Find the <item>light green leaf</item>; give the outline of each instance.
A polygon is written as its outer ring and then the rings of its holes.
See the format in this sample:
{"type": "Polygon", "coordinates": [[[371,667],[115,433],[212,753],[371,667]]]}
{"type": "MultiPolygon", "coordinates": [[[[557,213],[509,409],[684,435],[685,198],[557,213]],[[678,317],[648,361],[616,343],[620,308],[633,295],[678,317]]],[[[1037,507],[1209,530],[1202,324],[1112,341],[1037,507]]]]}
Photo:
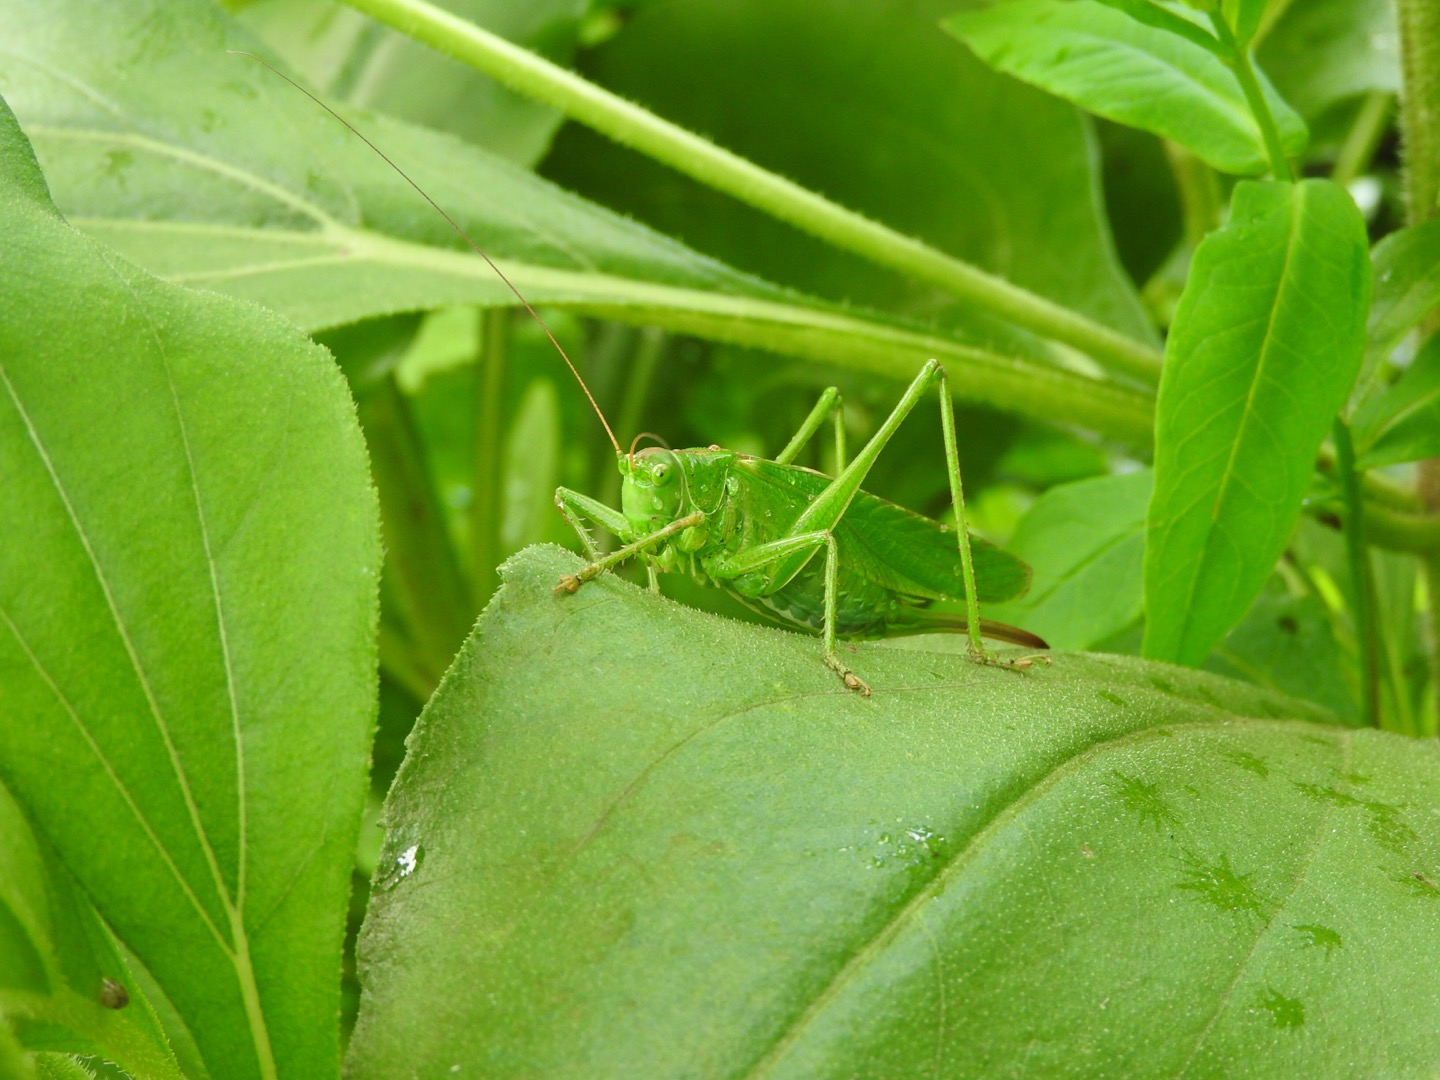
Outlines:
{"type": "MultiPolygon", "coordinates": [[[[58,204],[73,222],[163,278],[260,302],[311,332],[375,316],[460,304],[514,305],[514,296],[483,261],[464,251],[444,221],[388,166],[313,103],[252,60],[225,51],[257,47],[252,39],[202,0],[120,0],[96,7],[81,0],[0,0],[7,47],[0,54],[0,86],[14,95],[16,113],[32,133],[58,204]],[[112,43],[154,33],[165,43],[138,62],[112,43]]],[[[565,192],[460,141],[373,116],[355,120],[492,254],[531,303],[560,303],[593,314],[908,378],[932,355],[948,362],[957,396],[1044,417],[1065,410],[1082,425],[1087,399],[1099,405],[1092,423],[1106,434],[1144,446],[1150,405],[1146,395],[1057,368],[978,350],[957,331],[943,333],[800,296],[749,277],[565,192]]]]}
{"type": "Polygon", "coordinates": [[[1197,664],[1258,595],[1294,526],[1320,444],[1359,369],[1370,288],[1370,268],[1363,220],[1346,190],[1328,181],[1308,180],[1298,184],[1246,182],[1236,186],[1229,222],[1199,245],[1168,342],[1157,413],[1154,495],[1149,513],[1145,576],[1147,622],[1145,656],[1197,664]]]}
{"type": "Polygon", "coordinates": [[[1357,413],[1354,422],[1358,467],[1366,469],[1419,460],[1440,454],[1440,333],[1428,341],[1394,385],[1369,400],[1357,413]]]}
{"type": "Polygon", "coordinates": [[[1223,16],[1231,28],[1239,46],[1246,47],[1254,37],[1259,27],[1267,5],[1267,0],[1224,0],[1222,7],[1223,16]]]}
{"type": "MultiPolygon", "coordinates": [[[[1222,172],[1259,175],[1269,168],[1263,139],[1237,79],[1216,55],[1187,38],[1134,20],[1097,0],[1016,0],[949,17],[941,24],[996,69],[1037,86],[1111,120],[1150,131],[1181,144],[1222,172]]],[[[1299,154],[1307,140],[1305,124],[1268,86],[1264,87],[1287,155],[1299,154]]]]}
{"type": "Polygon", "coordinates": [[[507,566],[505,584],[422,719],[386,809],[388,839],[361,944],[365,998],[346,1067],[353,1078],[444,1075],[454,1063],[485,1076],[1287,1076],[1424,1075],[1440,1067],[1440,1033],[1431,1022],[1440,844],[1428,823],[1440,807],[1440,749],[1430,742],[1332,726],[1320,711],[1245,684],[1132,659],[1059,654],[1053,667],[1022,674],[978,667],[961,658],[862,645],[846,658],[873,684],[871,700],[846,692],[820,661],[818,640],[706,616],[607,576],[562,599],[551,588],[579,560],[552,549],[527,549],[507,566]]]}
{"type": "Polygon", "coordinates": [[[332,1076],[336,1070],[339,959],[351,854],[361,806],[374,705],[377,530],[363,447],[343,379],[326,354],[277,317],[252,306],[160,282],[66,225],[50,203],[28,144],[7,111],[0,118],[0,374],[0,696],[14,722],[0,725],[0,776],[117,935],[145,964],[191,1030],[215,1076],[332,1076]]]}
{"type": "Polygon", "coordinates": [[[1057,486],[1044,493],[1020,521],[1006,548],[1032,566],[1033,576],[1029,593],[1021,601],[986,611],[991,617],[1025,626],[1059,649],[1087,649],[1125,630],[1140,618],[1143,606],[1143,562],[1146,512],[1153,484],[1149,470],[1121,476],[1105,476],[1057,486]]]}
{"type": "Polygon", "coordinates": [[[1355,673],[1355,661],[1343,653],[1334,633],[1332,617],[1321,600],[1313,595],[1302,596],[1268,593],[1260,596],[1237,626],[1212,651],[1203,664],[1206,670],[1249,681],[1264,687],[1322,705],[1352,724],[1360,719],[1353,686],[1346,683],[1346,675],[1355,673]]]}

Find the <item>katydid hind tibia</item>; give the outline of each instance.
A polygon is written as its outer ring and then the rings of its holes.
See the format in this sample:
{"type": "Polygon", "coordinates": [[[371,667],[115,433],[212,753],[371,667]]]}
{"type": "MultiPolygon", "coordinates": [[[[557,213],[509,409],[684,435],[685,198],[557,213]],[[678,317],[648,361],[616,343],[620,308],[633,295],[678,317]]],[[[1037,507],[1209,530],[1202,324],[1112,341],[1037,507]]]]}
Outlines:
{"type": "Polygon", "coordinates": [[[259,57],[253,57],[327,110],[402,177],[490,267],[544,332],[586,396],[614,446],[622,479],[620,511],[564,487],[557,489],[555,503],[579,536],[588,565],[557,583],[556,596],[574,593],[583,583],[629,559],[644,560],[654,589],[657,571],[686,571],[703,583],[718,586],[779,623],[822,636],[824,661],[850,689],[869,697],[872,689],[840,659],[836,642],[938,632],[967,632],[969,658],[980,663],[1024,670],[1047,656],[996,657],[984,648],[981,635],[1035,649],[1049,648],[1041,638],[1021,629],[979,618],[978,603],[1016,599],[1029,587],[1030,569],[1022,560],[968,534],[949,387],[938,361],[926,362],[886,420],[851,462],[843,462],[844,436],[838,391],[827,389],[797,433],[774,460],[713,447],[677,450],[655,447],[623,452],[596,400],[550,328],[496,263],[405,171],[335,110],[259,57]],[[953,529],[861,490],[864,479],[898,427],[932,387],[939,390],[947,470],[958,525],[953,529]],[[827,418],[835,424],[838,462],[834,478],[792,463],[827,418]],[[584,523],[588,520],[615,535],[623,546],[602,556],[584,523]],[[963,601],[965,614],[930,610],[935,601],[963,601]]]}

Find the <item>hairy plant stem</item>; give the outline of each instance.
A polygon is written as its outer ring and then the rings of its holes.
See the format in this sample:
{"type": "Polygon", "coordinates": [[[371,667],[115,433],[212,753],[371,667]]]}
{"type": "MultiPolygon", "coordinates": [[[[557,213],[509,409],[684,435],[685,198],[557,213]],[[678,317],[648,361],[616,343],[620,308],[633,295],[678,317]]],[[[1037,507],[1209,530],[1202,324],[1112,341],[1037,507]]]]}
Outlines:
{"type": "MultiPolygon", "coordinates": [[[[1401,43],[1403,86],[1401,98],[1400,121],[1408,224],[1414,225],[1440,217],[1440,5],[1433,0],[1395,0],[1401,43]]],[[[1440,543],[1434,544],[1420,557],[1428,595],[1427,641],[1436,730],[1440,734],[1440,543]]],[[[1440,459],[1433,458],[1420,462],[1418,491],[1428,511],[1440,514],[1440,459]]],[[[1433,312],[1424,325],[1425,333],[1436,331],[1440,321],[1433,312]]]]}
{"type": "Polygon", "coordinates": [[[345,0],[350,6],[486,74],[525,97],[544,103],[615,141],[836,246],[935,285],[988,312],[1089,355],[1109,371],[1154,386],[1158,381],[1161,357],[1156,349],[832,202],[499,37],[420,0],[345,0]]]}

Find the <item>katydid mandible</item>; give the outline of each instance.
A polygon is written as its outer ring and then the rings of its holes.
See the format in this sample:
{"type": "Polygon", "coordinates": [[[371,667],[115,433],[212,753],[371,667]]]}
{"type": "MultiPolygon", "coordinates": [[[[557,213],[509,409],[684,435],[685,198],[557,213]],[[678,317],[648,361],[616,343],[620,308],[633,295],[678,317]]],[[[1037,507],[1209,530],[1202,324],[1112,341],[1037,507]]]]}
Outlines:
{"type": "Polygon", "coordinates": [[[1049,648],[1043,640],[1025,630],[980,618],[978,604],[1018,598],[1029,587],[1030,569],[1022,560],[968,533],[950,393],[944,370],[934,358],[925,363],[885,422],[851,462],[846,465],[840,394],[827,388],[795,436],[773,461],[716,447],[677,450],[654,447],[623,452],[595,398],[549,327],[490,256],[398,165],[335,110],[259,57],[255,58],[329,112],[401,176],[489,266],[548,337],[585,394],[615,448],[622,479],[621,511],[563,487],[556,491],[556,505],[578,534],[589,563],[556,585],[556,595],[573,594],[585,582],[631,558],[641,557],[657,592],[656,572],[685,570],[703,583],[726,589],[749,606],[788,626],[821,635],[824,663],[839,675],[846,687],[868,697],[871,688],[841,660],[836,642],[938,632],[968,632],[968,656],[978,663],[1025,670],[1049,656],[998,657],[985,649],[981,635],[1037,649],[1049,648]],[[932,387],[938,388],[948,476],[958,526],[953,529],[861,490],[866,476],[897,428],[932,387]],[[834,478],[791,463],[828,417],[834,423],[839,472],[834,478]],[[585,524],[586,519],[615,535],[624,546],[602,557],[585,524]],[[965,616],[928,610],[933,601],[964,599],[965,616]]]}

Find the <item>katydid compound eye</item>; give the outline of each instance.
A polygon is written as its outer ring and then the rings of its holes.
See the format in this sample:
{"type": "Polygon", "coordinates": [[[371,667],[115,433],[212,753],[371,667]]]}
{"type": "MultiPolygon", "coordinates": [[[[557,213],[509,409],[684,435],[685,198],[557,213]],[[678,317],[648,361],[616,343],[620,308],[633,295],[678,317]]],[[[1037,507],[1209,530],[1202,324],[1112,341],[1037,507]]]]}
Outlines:
{"type": "Polygon", "coordinates": [[[652,477],[656,486],[661,487],[668,485],[673,479],[674,474],[671,465],[664,463],[659,463],[654,466],[652,470],[652,477]]]}

